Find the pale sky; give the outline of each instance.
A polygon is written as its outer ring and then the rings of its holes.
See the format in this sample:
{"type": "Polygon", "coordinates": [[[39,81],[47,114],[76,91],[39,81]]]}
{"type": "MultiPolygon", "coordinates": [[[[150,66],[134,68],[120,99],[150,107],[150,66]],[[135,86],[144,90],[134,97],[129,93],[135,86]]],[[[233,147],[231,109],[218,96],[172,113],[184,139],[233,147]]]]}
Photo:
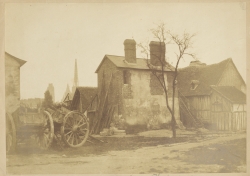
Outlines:
{"type": "MultiPolygon", "coordinates": [[[[78,64],[79,86],[97,86],[97,76],[95,71],[105,54],[124,56],[124,48],[123,43],[125,39],[134,38],[137,43],[154,40],[149,30],[157,24],[162,22],[166,24],[166,28],[175,33],[181,34],[185,31],[191,33],[196,33],[192,50],[202,62],[210,64],[219,62],[228,58],[232,58],[244,80],[246,80],[246,12],[244,3],[129,3],[85,3],[75,4],[53,3],[42,4],[40,3],[6,3],[5,34],[5,51],[13,55],[28,62],[21,67],[21,99],[28,98],[43,98],[46,89],[49,83],[53,83],[55,90],[55,100],[60,101],[68,83],[71,87],[73,83],[74,69],[74,60],[77,59],[78,64]]],[[[172,62],[173,49],[167,46],[166,51],[172,62]]],[[[188,58],[181,62],[180,67],[187,66],[191,60],[188,58]]],[[[142,57],[139,47],[137,49],[137,57],[142,57]]]]}

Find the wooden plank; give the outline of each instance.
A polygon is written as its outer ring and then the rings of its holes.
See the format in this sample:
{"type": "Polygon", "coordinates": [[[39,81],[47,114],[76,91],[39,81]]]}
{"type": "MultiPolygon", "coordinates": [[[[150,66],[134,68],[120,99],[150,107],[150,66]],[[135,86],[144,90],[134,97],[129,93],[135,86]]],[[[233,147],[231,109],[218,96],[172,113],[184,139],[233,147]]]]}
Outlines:
{"type": "Polygon", "coordinates": [[[247,114],[248,113],[244,112],[244,119],[245,121],[244,130],[248,129],[247,128],[247,114]]]}
{"type": "Polygon", "coordinates": [[[244,124],[244,130],[246,130],[247,126],[247,114],[248,113],[244,112],[244,116],[245,124],[244,122],[245,126],[244,124]]]}
{"type": "Polygon", "coordinates": [[[242,114],[242,121],[243,125],[242,123],[243,127],[242,125],[242,130],[246,130],[244,129],[245,123],[244,124],[245,119],[243,111],[242,114]]]}
{"type": "Polygon", "coordinates": [[[99,132],[100,129],[99,128],[101,124],[100,123],[102,120],[104,115],[103,112],[104,108],[106,104],[106,102],[108,95],[109,91],[113,76],[113,74],[111,74],[110,80],[108,84],[108,88],[105,95],[103,103],[103,105],[100,110],[100,113],[97,115],[101,118],[99,118],[99,123],[98,121],[97,126],[95,132],[99,132]]]}
{"type": "Polygon", "coordinates": [[[220,113],[217,113],[218,119],[219,130],[221,130],[221,118],[220,113]]]}
{"type": "Polygon", "coordinates": [[[222,129],[223,131],[224,129],[224,113],[222,113],[221,115],[221,119],[222,125],[221,123],[222,129]]]}
{"type": "Polygon", "coordinates": [[[243,130],[244,126],[244,117],[242,111],[241,113],[241,130],[243,130]]]}
{"type": "Polygon", "coordinates": [[[243,114],[243,130],[245,130],[245,117],[244,112],[242,112],[243,114]]]}
{"type": "Polygon", "coordinates": [[[240,112],[239,114],[239,130],[243,129],[242,128],[242,117],[240,112]]]}
{"type": "Polygon", "coordinates": [[[231,126],[232,126],[231,130],[234,130],[234,113],[232,113],[232,114],[231,118],[232,116],[231,120],[231,126]]]}
{"type": "Polygon", "coordinates": [[[243,130],[244,126],[244,117],[242,112],[242,129],[240,130],[243,130]]]}
{"type": "Polygon", "coordinates": [[[93,135],[89,135],[90,138],[91,136],[91,138],[99,141],[103,143],[106,143],[104,141],[92,136],[93,135]]]}
{"type": "Polygon", "coordinates": [[[220,129],[220,118],[218,113],[216,113],[215,118],[217,118],[217,126],[219,127],[217,127],[219,131],[220,129]]]}
{"type": "Polygon", "coordinates": [[[236,130],[238,130],[238,115],[239,114],[235,113],[235,119],[236,123],[235,121],[236,125],[236,130]]]}
{"type": "Polygon", "coordinates": [[[228,114],[230,113],[226,113],[225,116],[225,121],[226,119],[225,123],[226,121],[225,126],[225,130],[229,131],[228,130],[228,114]]]}
{"type": "Polygon", "coordinates": [[[225,131],[226,129],[226,113],[224,113],[223,116],[223,127],[225,131]]]}
{"type": "Polygon", "coordinates": [[[224,132],[225,128],[225,116],[224,118],[225,113],[222,113],[222,129],[224,132]]]}
{"type": "Polygon", "coordinates": [[[227,113],[227,130],[229,130],[229,113],[227,113]]]}

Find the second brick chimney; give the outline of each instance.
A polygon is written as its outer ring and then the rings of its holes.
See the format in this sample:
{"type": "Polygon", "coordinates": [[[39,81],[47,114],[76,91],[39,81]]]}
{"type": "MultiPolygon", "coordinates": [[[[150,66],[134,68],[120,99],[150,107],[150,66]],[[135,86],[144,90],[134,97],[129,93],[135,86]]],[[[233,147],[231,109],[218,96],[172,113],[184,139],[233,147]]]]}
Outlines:
{"type": "Polygon", "coordinates": [[[126,39],[124,42],[125,60],[129,63],[136,63],[136,43],[134,39],[126,39]]]}
{"type": "Polygon", "coordinates": [[[155,66],[160,66],[161,64],[161,60],[163,64],[164,62],[165,64],[165,44],[164,42],[152,41],[151,41],[149,45],[150,47],[150,63],[155,66]]]}

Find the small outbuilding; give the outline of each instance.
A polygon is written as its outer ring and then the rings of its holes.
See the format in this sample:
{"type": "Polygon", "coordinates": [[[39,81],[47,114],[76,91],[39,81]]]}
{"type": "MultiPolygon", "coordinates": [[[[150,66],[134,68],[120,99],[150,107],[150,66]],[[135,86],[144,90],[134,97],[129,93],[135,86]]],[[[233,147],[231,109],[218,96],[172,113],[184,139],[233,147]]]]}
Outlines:
{"type": "Polygon", "coordinates": [[[83,113],[89,118],[90,122],[90,126],[91,128],[92,124],[96,117],[96,113],[98,104],[97,88],[98,87],[76,87],[76,90],[73,96],[73,98],[71,104],[71,110],[77,110],[83,113]]]}

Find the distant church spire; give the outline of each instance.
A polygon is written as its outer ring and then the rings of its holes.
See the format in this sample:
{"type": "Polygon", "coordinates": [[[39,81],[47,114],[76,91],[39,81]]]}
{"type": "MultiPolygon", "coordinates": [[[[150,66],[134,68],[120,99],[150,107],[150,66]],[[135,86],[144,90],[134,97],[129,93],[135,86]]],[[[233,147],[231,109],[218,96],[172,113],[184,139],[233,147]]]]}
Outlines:
{"type": "Polygon", "coordinates": [[[77,62],[77,61],[75,58],[75,65],[74,76],[74,80],[72,88],[72,93],[71,94],[72,98],[73,98],[76,88],[77,88],[79,83],[78,78],[77,62]]]}
{"type": "Polygon", "coordinates": [[[75,58],[75,66],[74,73],[74,77],[73,84],[71,92],[68,84],[67,87],[62,100],[63,102],[67,96],[68,95],[69,95],[69,99],[72,100],[75,93],[76,89],[79,85],[78,76],[77,61],[75,58]]]}
{"type": "Polygon", "coordinates": [[[78,82],[79,84],[78,79],[78,74],[77,65],[77,61],[75,58],[75,64],[74,77],[74,81],[73,86],[78,87],[78,82]]]}

